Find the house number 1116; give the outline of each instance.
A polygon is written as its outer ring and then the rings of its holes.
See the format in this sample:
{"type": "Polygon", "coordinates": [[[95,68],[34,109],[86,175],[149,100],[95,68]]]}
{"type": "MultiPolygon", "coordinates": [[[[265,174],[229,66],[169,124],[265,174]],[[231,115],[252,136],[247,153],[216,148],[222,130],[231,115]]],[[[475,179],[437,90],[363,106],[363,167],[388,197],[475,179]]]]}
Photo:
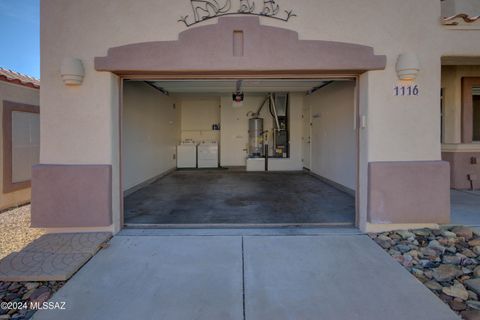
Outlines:
{"type": "Polygon", "coordinates": [[[419,94],[419,89],[418,85],[398,85],[394,87],[394,96],[418,96],[419,94]]]}

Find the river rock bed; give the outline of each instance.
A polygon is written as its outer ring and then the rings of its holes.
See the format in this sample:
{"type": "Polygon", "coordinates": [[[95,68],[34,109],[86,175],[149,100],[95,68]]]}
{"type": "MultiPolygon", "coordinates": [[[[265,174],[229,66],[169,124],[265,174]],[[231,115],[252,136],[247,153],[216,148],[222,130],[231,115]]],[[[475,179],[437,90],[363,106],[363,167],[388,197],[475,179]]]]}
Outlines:
{"type": "Polygon", "coordinates": [[[2,305],[0,308],[0,320],[7,319],[14,319],[19,320],[30,319],[36,311],[29,308],[11,309],[12,304],[5,306],[4,303],[13,303],[26,302],[28,307],[32,303],[37,303],[41,305],[42,303],[47,301],[53,294],[55,292],[63,286],[65,282],[55,281],[50,281],[48,282],[0,282],[0,300],[2,305]]]}
{"type": "Polygon", "coordinates": [[[480,320],[480,236],[470,228],[459,226],[443,227],[439,230],[425,229],[402,231],[394,231],[368,235],[385,250],[399,263],[403,266],[453,310],[467,320],[480,320]]]}

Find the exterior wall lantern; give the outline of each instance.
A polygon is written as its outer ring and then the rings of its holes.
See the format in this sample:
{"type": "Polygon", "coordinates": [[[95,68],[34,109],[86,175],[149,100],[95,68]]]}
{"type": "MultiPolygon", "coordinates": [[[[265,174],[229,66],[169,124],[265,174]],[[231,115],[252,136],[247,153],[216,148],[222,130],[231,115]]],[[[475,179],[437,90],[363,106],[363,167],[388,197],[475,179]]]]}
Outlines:
{"type": "Polygon", "coordinates": [[[81,85],[85,74],[84,66],[81,60],[76,58],[72,58],[64,58],[62,62],[60,72],[61,70],[61,76],[63,81],[65,85],[81,85]]]}
{"type": "Polygon", "coordinates": [[[416,55],[411,53],[406,54],[402,54],[398,57],[396,65],[396,71],[399,79],[406,81],[414,81],[417,77],[418,72],[420,71],[420,65],[418,59],[416,55]]]}

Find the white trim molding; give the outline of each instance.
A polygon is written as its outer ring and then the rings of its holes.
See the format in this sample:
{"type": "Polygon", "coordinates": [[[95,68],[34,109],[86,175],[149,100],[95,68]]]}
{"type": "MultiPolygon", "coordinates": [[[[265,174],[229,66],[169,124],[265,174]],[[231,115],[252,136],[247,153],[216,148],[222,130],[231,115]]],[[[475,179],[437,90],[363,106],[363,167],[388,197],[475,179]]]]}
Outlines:
{"type": "Polygon", "coordinates": [[[442,144],[441,151],[444,152],[480,152],[480,142],[476,143],[466,144],[442,144]]]}

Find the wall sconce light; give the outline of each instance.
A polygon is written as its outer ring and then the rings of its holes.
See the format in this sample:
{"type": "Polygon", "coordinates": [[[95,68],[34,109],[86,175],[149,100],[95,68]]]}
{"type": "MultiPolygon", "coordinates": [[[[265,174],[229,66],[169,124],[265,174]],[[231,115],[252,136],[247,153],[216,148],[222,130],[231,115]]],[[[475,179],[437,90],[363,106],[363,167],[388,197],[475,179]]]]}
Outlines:
{"type": "Polygon", "coordinates": [[[81,85],[84,77],[85,73],[82,61],[76,58],[64,58],[62,62],[60,72],[61,70],[61,76],[63,81],[65,85],[81,85]]]}
{"type": "Polygon", "coordinates": [[[416,55],[411,53],[406,54],[402,54],[398,57],[396,65],[396,71],[399,79],[402,80],[411,81],[415,80],[420,69],[420,65],[418,59],[416,55]]]}

